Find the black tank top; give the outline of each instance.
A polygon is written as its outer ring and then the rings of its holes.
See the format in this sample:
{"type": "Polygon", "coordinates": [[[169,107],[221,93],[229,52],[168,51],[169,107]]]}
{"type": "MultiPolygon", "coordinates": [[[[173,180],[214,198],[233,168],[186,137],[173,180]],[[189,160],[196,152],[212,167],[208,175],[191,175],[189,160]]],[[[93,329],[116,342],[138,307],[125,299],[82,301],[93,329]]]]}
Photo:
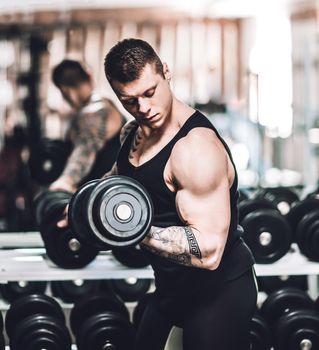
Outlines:
{"type": "MultiPolygon", "coordinates": [[[[218,268],[214,271],[180,265],[151,253],[145,250],[149,257],[154,271],[155,281],[157,293],[168,296],[181,295],[190,295],[203,288],[212,288],[222,281],[232,279],[238,277],[253,265],[254,260],[249,249],[243,242],[240,236],[241,231],[238,227],[238,212],[237,207],[238,191],[237,193],[238,181],[237,174],[235,169],[235,178],[230,190],[231,219],[228,236],[222,260],[218,268]]],[[[187,120],[181,128],[168,144],[163,148],[151,159],[140,166],[136,167],[129,162],[128,157],[135,133],[138,127],[132,129],[125,141],[119,153],[117,164],[119,175],[123,175],[131,177],[140,182],[144,186],[151,196],[154,206],[154,216],[153,225],[158,227],[181,226],[186,226],[177,213],[175,202],[176,193],[170,191],[165,182],[164,177],[164,169],[174,146],[179,140],[187,135],[190,130],[197,127],[204,127],[213,130],[224,146],[235,168],[230,151],[227,145],[210,121],[202,114],[196,110],[187,120]]]]}

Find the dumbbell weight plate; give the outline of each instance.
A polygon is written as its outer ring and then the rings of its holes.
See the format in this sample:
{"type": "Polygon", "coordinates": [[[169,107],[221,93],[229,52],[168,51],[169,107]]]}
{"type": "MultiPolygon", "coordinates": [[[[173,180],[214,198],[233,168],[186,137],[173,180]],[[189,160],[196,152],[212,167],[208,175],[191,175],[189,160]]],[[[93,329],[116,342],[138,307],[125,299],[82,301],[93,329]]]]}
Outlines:
{"type": "Polygon", "coordinates": [[[251,322],[250,335],[250,339],[251,345],[250,350],[270,350],[272,345],[272,337],[270,329],[264,318],[256,312],[253,317],[251,322]]]}
{"type": "Polygon", "coordinates": [[[78,280],[71,281],[51,281],[51,290],[53,295],[67,303],[73,303],[83,297],[91,294],[96,292],[100,289],[101,281],[99,280],[78,280]]]}
{"type": "Polygon", "coordinates": [[[291,205],[299,200],[299,198],[297,194],[292,190],[288,188],[282,187],[278,187],[276,188],[268,188],[260,189],[255,193],[255,197],[268,199],[269,200],[276,205],[277,209],[284,215],[288,213],[290,211],[291,205]]]}
{"type": "Polygon", "coordinates": [[[94,187],[100,180],[96,179],[88,182],[82,185],[76,192],[72,197],[69,204],[68,213],[68,222],[71,229],[79,238],[81,242],[94,246],[98,249],[103,249],[107,250],[107,247],[98,240],[94,239],[94,235],[88,222],[87,213],[88,209],[87,208],[88,198],[92,191],[94,187]]]}
{"type": "Polygon", "coordinates": [[[18,282],[9,282],[5,284],[0,284],[0,293],[4,299],[10,303],[11,303],[20,297],[27,294],[42,294],[46,291],[47,282],[43,281],[22,281],[18,282]]]}
{"type": "Polygon", "coordinates": [[[239,221],[240,225],[243,219],[247,214],[251,213],[260,209],[272,209],[277,210],[276,206],[270,201],[266,199],[262,198],[253,198],[255,199],[250,199],[244,200],[238,204],[239,221]]]}
{"type": "Polygon", "coordinates": [[[286,275],[284,276],[257,276],[258,287],[259,291],[263,291],[268,294],[274,292],[275,290],[287,287],[292,287],[297,288],[304,291],[308,291],[308,283],[306,275],[286,275]]]}
{"type": "Polygon", "coordinates": [[[71,143],[65,142],[61,140],[42,139],[38,145],[32,149],[29,161],[29,166],[31,177],[36,180],[39,184],[46,185],[50,184],[58,178],[62,172],[65,166],[66,161],[70,153],[72,148],[71,143]]]}
{"type": "Polygon", "coordinates": [[[302,200],[297,202],[296,202],[292,205],[290,210],[286,217],[289,223],[292,230],[294,240],[295,240],[296,232],[297,227],[302,218],[308,213],[319,208],[319,199],[315,198],[306,198],[302,200]]]}
{"type": "Polygon", "coordinates": [[[89,197],[88,208],[88,216],[89,224],[97,238],[108,246],[116,247],[117,246],[127,246],[136,244],[144,238],[151,226],[153,214],[153,208],[151,199],[144,187],[135,180],[124,176],[111,176],[97,183],[89,197]]]}
{"type": "Polygon", "coordinates": [[[32,315],[37,314],[46,314],[56,318],[60,320],[64,323],[65,321],[65,317],[62,309],[58,302],[52,298],[46,295],[42,294],[33,294],[31,295],[26,295],[21,297],[12,303],[6,314],[5,323],[5,328],[7,333],[10,338],[15,329],[16,325],[22,320],[32,315]]]}
{"type": "Polygon", "coordinates": [[[47,223],[46,227],[41,230],[41,235],[42,235],[47,255],[50,259],[53,262],[58,266],[67,269],[75,269],[84,267],[94,260],[99,252],[96,248],[80,242],[77,237],[69,227],[65,227],[63,228],[57,227],[57,223],[63,216],[63,210],[56,214],[56,218],[51,218],[51,222],[47,223]]]}
{"type": "Polygon", "coordinates": [[[87,319],[94,315],[100,313],[104,313],[111,312],[118,313],[122,315],[128,320],[129,318],[129,314],[124,302],[114,295],[107,295],[100,292],[85,297],[75,302],[74,306],[71,311],[70,318],[70,325],[73,333],[76,335],[82,323],[87,319]]]}
{"type": "Polygon", "coordinates": [[[121,279],[111,279],[102,282],[107,284],[107,290],[112,290],[116,294],[123,300],[126,302],[131,302],[136,301],[145,294],[149,291],[151,284],[152,279],[139,279],[132,277],[133,278],[121,279]]]}
{"type": "Polygon", "coordinates": [[[319,314],[312,310],[299,309],[288,313],[282,316],[278,322],[275,331],[275,350],[298,350],[319,349],[319,314]]]}
{"type": "Polygon", "coordinates": [[[134,342],[134,334],[132,325],[127,318],[120,314],[111,312],[108,312],[92,316],[83,322],[76,337],[76,341],[78,350],[85,350],[89,349],[102,350],[106,349],[127,350],[132,349],[132,345],[134,342]]]}
{"type": "Polygon", "coordinates": [[[295,238],[301,252],[303,254],[313,261],[319,261],[319,208],[310,212],[303,216],[298,225],[296,231],[295,238]]]}
{"type": "Polygon", "coordinates": [[[263,303],[261,307],[261,313],[267,321],[269,325],[274,326],[277,320],[283,315],[288,312],[293,310],[304,309],[314,309],[314,302],[307,293],[300,290],[296,288],[291,287],[287,287],[275,291],[269,295],[263,303]]]}
{"type": "Polygon", "coordinates": [[[128,267],[135,268],[142,268],[148,266],[150,263],[148,257],[143,249],[137,244],[132,246],[127,247],[113,248],[112,251],[113,256],[115,257],[117,261],[128,267]]]}
{"type": "Polygon", "coordinates": [[[272,263],[278,260],[282,257],[289,251],[291,244],[291,231],[289,226],[285,219],[278,211],[271,209],[262,209],[250,213],[245,216],[242,221],[241,224],[244,230],[243,238],[246,243],[251,249],[257,263],[263,264],[272,263]]]}
{"type": "Polygon", "coordinates": [[[15,329],[13,334],[10,339],[10,350],[40,350],[44,349],[57,350],[71,350],[72,343],[70,334],[64,323],[57,319],[49,315],[37,315],[31,315],[18,324],[15,329]]]}

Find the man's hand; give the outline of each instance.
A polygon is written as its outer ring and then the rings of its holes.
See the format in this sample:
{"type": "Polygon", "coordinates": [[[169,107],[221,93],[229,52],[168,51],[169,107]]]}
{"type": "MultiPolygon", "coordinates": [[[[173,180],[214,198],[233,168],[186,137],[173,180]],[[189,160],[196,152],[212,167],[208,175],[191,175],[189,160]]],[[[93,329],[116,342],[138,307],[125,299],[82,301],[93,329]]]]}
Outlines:
{"type": "Polygon", "coordinates": [[[68,209],[69,205],[67,204],[64,210],[63,214],[63,218],[59,221],[57,223],[57,227],[62,228],[64,228],[68,226],[68,209]]]}
{"type": "Polygon", "coordinates": [[[62,190],[68,192],[73,193],[77,190],[76,186],[69,177],[60,177],[49,186],[49,190],[53,191],[57,191],[62,190]]]}

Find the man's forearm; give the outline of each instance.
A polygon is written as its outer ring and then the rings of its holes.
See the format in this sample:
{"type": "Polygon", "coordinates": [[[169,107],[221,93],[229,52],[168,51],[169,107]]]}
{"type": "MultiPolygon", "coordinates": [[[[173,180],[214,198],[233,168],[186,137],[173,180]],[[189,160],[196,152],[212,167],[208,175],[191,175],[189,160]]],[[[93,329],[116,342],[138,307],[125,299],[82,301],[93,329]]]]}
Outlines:
{"type": "Polygon", "coordinates": [[[151,230],[141,243],[145,248],[158,255],[171,260],[182,265],[198,267],[203,267],[202,253],[192,228],[188,226],[172,226],[165,228],[163,228],[152,226],[151,230]]]}

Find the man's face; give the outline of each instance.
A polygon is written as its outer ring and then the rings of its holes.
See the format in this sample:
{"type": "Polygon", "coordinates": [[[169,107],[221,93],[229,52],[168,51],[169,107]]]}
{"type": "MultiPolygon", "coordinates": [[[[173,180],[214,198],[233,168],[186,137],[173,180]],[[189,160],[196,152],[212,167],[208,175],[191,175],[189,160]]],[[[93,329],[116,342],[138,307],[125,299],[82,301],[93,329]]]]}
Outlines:
{"type": "Polygon", "coordinates": [[[172,95],[168,80],[167,80],[160,74],[156,72],[152,64],[147,64],[144,68],[139,78],[133,82],[123,83],[116,81],[112,81],[112,87],[123,106],[138,122],[140,125],[144,125],[152,129],[160,127],[164,122],[171,111],[172,101],[172,95]]]}
{"type": "Polygon", "coordinates": [[[79,91],[80,90],[75,87],[65,86],[60,86],[60,88],[59,89],[64,99],[68,102],[71,107],[76,108],[76,109],[81,107],[83,103],[81,99],[81,95],[79,91]]]}

